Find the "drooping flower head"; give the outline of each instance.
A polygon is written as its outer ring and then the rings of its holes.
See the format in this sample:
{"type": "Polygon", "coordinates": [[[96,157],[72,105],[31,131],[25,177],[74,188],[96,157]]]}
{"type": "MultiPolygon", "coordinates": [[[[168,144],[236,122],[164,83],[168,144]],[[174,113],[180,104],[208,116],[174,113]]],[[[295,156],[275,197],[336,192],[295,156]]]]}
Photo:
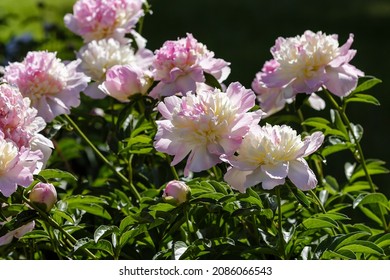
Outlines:
{"type": "Polygon", "coordinates": [[[169,96],[177,94],[183,95],[190,91],[195,92],[197,88],[196,84],[205,82],[204,72],[211,74],[220,82],[224,81],[230,73],[229,63],[221,59],[214,58],[214,53],[208,50],[206,46],[196,40],[191,34],[187,34],[187,38],[182,38],[175,41],[166,41],[160,49],[155,52],[156,57],[153,64],[154,72],[154,80],[160,81],[150,94],[154,99],[163,96],[169,96]]]}
{"type": "Polygon", "coordinates": [[[314,33],[311,31],[307,31],[301,36],[283,38],[281,37],[277,39],[275,44],[271,49],[274,61],[279,66],[273,71],[265,72],[262,77],[262,82],[269,88],[284,88],[286,98],[290,98],[299,93],[311,94],[317,91],[324,86],[332,93],[339,96],[347,96],[352,90],[356,88],[358,77],[365,74],[348,63],[355,57],[356,51],[350,48],[353,42],[353,36],[351,33],[349,38],[343,46],[339,47],[338,35],[327,35],[321,32],[314,33]]]}
{"type": "Polygon", "coordinates": [[[201,91],[196,94],[190,93],[181,98],[174,96],[166,97],[158,106],[159,111],[165,119],[157,121],[158,129],[154,144],[156,150],[175,156],[172,162],[172,165],[179,163],[189,154],[185,170],[185,176],[189,175],[189,171],[197,172],[208,169],[221,161],[219,157],[223,154],[232,155],[237,149],[241,143],[243,137],[248,131],[250,126],[259,122],[262,115],[262,111],[248,112],[255,104],[255,94],[238,83],[232,83],[228,87],[225,93],[218,90],[207,90],[201,91]]]}
{"type": "Polygon", "coordinates": [[[78,56],[82,62],[80,68],[85,74],[91,78],[94,82],[90,84],[84,92],[89,96],[93,98],[102,98],[106,96],[98,87],[106,80],[106,72],[112,67],[118,65],[124,65],[135,64],[143,70],[146,71],[150,71],[149,68],[152,62],[153,56],[152,52],[144,48],[144,43],[141,38],[137,42],[139,48],[136,53],[129,45],[122,45],[119,41],[112,39],[104,39],[96,41],[92,41],[86,45],[82,47],[78,53],[78,56]]]}
{"type": "Polygon", "coordinates": [[[113,38],[122,41],[127,33],[131,32],[140,18],[145,14],[141,6],[145,3],[145,0],[78,0],[73,7],[73,14],[66,14],[64,18],[65,25],[73,32],[83,38],[85,43],[87,43],[93,40],[98,40],[106,38],[113,38]]]}
{"type": "Polygon", "coordinates": [[[75,70],[81,61],[77,60],[66,64],[56,57],[56,53],[44,51],[34,51],[28,53],[24,60],[21,62],[10,63],[5,69],[4,79],[9,83],[18,87],[23,96],[30,98],[32,106],[38,110],[38,115],[45,119],[46,122],[49,122],[59,115],[70,113],[70,108],[79,106],[80,102],[79,97],[80,92],[85,89],[90,79],[82,73],[75,70]]]}
{"type": "Polygon", "coordinates": [[[317,179],[304,158],[317,150],[323,142],[324,136],[321,132],[316,132],[302,140],[300,135],[290,127],[285,125],[279,126],[278,125],[272,126],[268,124],[262,127],[256,126],[252,127],[243,140],[242,144],[237,151],[238,156],[222,156],[223,160],[231,164],[232,167],[226,173],[224,178],[233,188],[245,193],[245,189],[260,183],[264,189],[273,189],[275,186],[284,184],[286,176],[300,189],[305,191],[315,188],[317,184],[317,179]]]}

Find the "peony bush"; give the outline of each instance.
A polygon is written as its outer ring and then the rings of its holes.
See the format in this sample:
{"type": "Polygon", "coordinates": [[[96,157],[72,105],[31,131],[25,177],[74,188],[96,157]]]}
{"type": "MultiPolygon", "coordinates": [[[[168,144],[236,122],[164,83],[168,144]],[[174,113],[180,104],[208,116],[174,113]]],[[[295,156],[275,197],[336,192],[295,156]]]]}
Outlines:
{"type": "Polygon", "coordinates": [[[188,33],[179,38],[168,38],[157,50],[150,50],[142,32],[142,24],[151,14],[151,6],[145,0],[76,0],[72,10],[63,16],[63,25],[80,41],[80,48],[74,50],[72,60],[62,60],[60,50],[30,49],[22,60],[9,62],[2,70],[0,99],[0,259],[209,259],[390,259],[390,200],[375,183],[375,175],[389,173],[384,161],[366,158],[362,144],[363,126],[352,121],[347,113],[350,104],[379,105],[378,99],[369,93],[380,81],[352,65],[358,51],[351,49],[354,38],[352,33],[344,44],[340,44],[337,34],[308,31],[294,37],[277,38],[266,61],[259,63],[259,73],[253,73],[253,83],[246,87],[238,81],[225,84],[233,66],[188,33]],[[342,172],[330,173],[335,158],[344,160],[342,172]]]}

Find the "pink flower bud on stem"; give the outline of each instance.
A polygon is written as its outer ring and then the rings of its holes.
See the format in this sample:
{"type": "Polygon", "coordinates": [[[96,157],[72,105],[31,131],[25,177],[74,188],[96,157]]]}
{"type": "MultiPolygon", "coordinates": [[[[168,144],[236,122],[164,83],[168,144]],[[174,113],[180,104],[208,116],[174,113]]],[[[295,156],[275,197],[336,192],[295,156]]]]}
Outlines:
{"type": "Polygon", "coordinates": [[[190,190],[189,186],[184,183],[185,182],[175,180],[171,180],[167,185],[162,196],[165,202],[176,205],[179,205],[188,200],[190,190]]]}
{"type": "Polygon", "coordinates": [[[29,195],[29,198],[31,202],[35,205],[39,207],[43,210],[47,212],[51,210],[57,200],[57,193],[55,188],[52,184],[46,183],[37,183],[33,188],[29,195]]]}

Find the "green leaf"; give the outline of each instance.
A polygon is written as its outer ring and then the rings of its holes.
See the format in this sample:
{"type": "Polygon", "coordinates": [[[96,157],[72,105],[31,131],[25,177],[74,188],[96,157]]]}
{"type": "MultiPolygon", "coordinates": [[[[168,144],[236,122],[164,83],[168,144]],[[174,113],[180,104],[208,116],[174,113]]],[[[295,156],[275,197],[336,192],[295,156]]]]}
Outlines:
{"type": "Polygon", "coordinates": [[[367,208],[361,205],[360,204],[359,208],[366,216],[367,217],[379,224],[381,226],[383,226],[383,223],[380,217],[377,216],[374,212],[367,208]]]}
{"type": "Polygon", "coordinates": [[[89,238],[81,238],[83,239],[79,239],[74,246],[74,252],[75,252],[81,249],[91,249],[100,250],[104,251],[108,253],[112,256],[114,256],[113,248],[112,244],[108,241],[103,239],[98,242],[96,242],[93,240],[89,238]]]}
{"type": "Polygon", "coordinates": [[[366,94],[356,94],[351,97],[346,99],[345,101],[346,103],[355,102],[365,103],[372,104],[378,106],[380,105],[380,103],[374,96],[366,94]]]}
{"type": "Polygon", "coordinates": [[[380,193],[360,193],[353,202],[353,208],[355,208],[361,205],[370,204],[379,204],[389,209],[389,205],[388,200],[384,194],[380,193]]]}
{"type": "Polygon", "coordinates": [[[221,84],[218,81],[214,76],[206,72],[203,72],[205,77],[205,83],[210,86],[216,88],[220,90],[222,90],[221,84]]]}
{"type": "Polygon", "coordinates": [[[310,206],[310,202],[305,193],[298,189],[299,188],[294,187],[290,187],[290,189],[295,197],[301,205],[302,205],[306,208],[309,208],[310,206]]]}
{"type": "Polygon", "coordinates": [[[370,236],[370,233],[362,231],[358,231],[360,232],[353,232],[345,235],[339,236],[337,236],[337,238],[334,243],[338,244],[337,245],[335,248],[336,251],[344,246],[351,244],[352,244],[357,240],[361,238],[366,236],[370,236]]]}
{"type": "Polygon", "coordinates": [[[382,82],[383,81],[377,78],[373,77],[368,80],[362,83],[358,86],[356,88],[351,94],[354,95],[357,93],[361,92],[366,91],[369,89],[382,82]]]}
{"type": "Polygon", "coordinates": [[[308,230],[311,229],[330,228],[337,228],[338,226],[338,224],[334,221],[330,219],[311,218],[308,218],[302,222],[303,226],[308,230]]]}
{"type": "Polygon", "coordinates": [[[347,143],[343,142],[345,143],[340,143],[332,145],[327,146],[322,149],[321,154],[324,157],[326,157],[330,155],[344,150],[353,148],[354,146],[355,145],[351,143],[347,143]]]}
{"type": "Polygon", "coordinates": [[[109,220],[113,218],[111,216],[108,212],[101,204],[107,204],[106,200],[102,198],[94,196],[86,195],[87,196],[81,195],[77,195],[75,196],[71,196],[63,199],[62,201],[68,204],[68,209],[78,209],[86,211],[86,212],[109,220]]]}
{"type": "Polygon", "coordinates": [[[95,230],[94,235],[94,240],[96,244],[101,238],[102,238],[113,233],[119,233],[119,228],[115,226],[111,225],[112,226],[105,225],[101,225],[95,230]]]}
{"type": "Polygon", "coordinates": [[[385,248],[390,246],[390,233],[387,233],[385,234],[376,240],[375,241],[374,243],[378,246],[382,248],[385,248]]]}
{"type": "Polygon", "coordinates": [[[355,240],[353,244],[349,244],[341,247],[337,250],[339,251],[344,250],[349,250],[355,253],[361,253],[379,255],[383,255],[384,251],[378,246],[372,242],[368,241],[360,240],[355,240]]]}
{"type": "Polygon", "coordinates": [[[331,250],[327,250],[322,254],[321,259],[326,260],[339,260],[337,259],[344,260],[349,260],[356,259],[356,256],[352,251],[348,250],[344,250],[337,252],[335,252],[331,250]]]}
{"type": "Polygon", "coordinates": [[[168,212],[176,208],[177,207],[173,205],[168,203],[158,203],[158,204],[150,206],[149,209],[149,210],[154,211],[168,212]]]}
{"type": "MultiPolygon", "coordinates": [[[[366,166],[367,170],[370,175],[381,174],[385,174],[389,173],[389,171],[386,167],[382,166],[386,163],[385,162],[380,160],[367,160],[366,162],[366,166]]],[[[366,176],[365,172],[362,166],[360,165],[359,165],[351,177],[350,181],[352,182],[359,178],[366,176]]]]}
{"type": "Polygon", "coordinates": [[[359,192],[363,191],[370,190],[371,187],[367,181],[356,181],[351,185],[345,186],[342,191],[343,191],[344,194],[354,192],[359,192]]]}
{"type": "Polygon", "coordinates": [[[68,172],[62,170],[56,169],[45,169],[41,171],[38,174],[48,181],[50,181],[54,179],[61,179],[66,180],[77,181],[77,178],[72,174],[68,172]]]}

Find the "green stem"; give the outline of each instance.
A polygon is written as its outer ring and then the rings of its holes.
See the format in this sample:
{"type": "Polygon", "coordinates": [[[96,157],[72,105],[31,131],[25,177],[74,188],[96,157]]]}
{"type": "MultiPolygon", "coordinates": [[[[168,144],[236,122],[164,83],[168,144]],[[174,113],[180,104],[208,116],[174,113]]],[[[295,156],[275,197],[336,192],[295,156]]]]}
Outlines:
{"type": "MultiPolygon", "coordinates": [[[[32,203],[23,195],[22,194],[22,198],[26,204],[27,204],[32,208],[38,212],[41,218],[49,224],[49,225],[58,230],[63,234],[70,243],[70,244],[73,248],[74,244],[76,244],[77,240],[70,234],[66,231],[54,220],[44,211],[38,207],[37,207],[32,203]]],[[[86,248],[82,248],[91,258],[96,260],[97,258],[94,254],[87,249],[86,248]]]]}
{"type": "Polygon", "coordinates": [[[372,192],[374,193],[376,192],[375,187],[370,174],[369,174],[364,155],[360,144],[353,131],[351,123],[345,112],[343,108],[339,106],[339,105],[333,97],[329,92],[328,90],[324,89],[325,93],[335,109],[337,110],[340,115],[340,116],[344,123],[347,127],[348,128],[356,146],[357,152],[358,150],[359,157],[363,170],[364,171],[370,187],[372,192]]]}
{"type": "Polygon", "coordinates": [[[131,191],[138,201],[140,201],[141,197],[134,185],[129,182],[128,178],[127,178],[115,168],[115,167],[97,148],[83,132],[79,127],[69,116],[65,114],[64,116],[69,123],[73,128],[79,135],[90,147],[95,153],[104,163],[110,167],[110,168],[118,177],[123,183],[129,186],[131,191]]]}
{"type": "MultiPolygon", "coordinates": [[[[352,137],[356,146],[357,151],[359,155],[359,159],[367,180],[368,182],[372,193],[376,193],[375,186],[372,179],[370,174],[369,174],[362,148],[359,141],[358,140],[355,135],[350,121],[348,117],[345,112],[345,107],[341,107],[336,101],[328,90],[324,89],[324,91],[335,109],[338,111],[342,120],[349,130],[352,137]]],[[[384,214],[382,210],[382,206],[379,205],[380,212],[381,214],[381,218],[385,231],[389,230],[388,229],[386,220],[384,214]]]]}
{"type": "Polygon", "coordinates": [[[166,158],[170,167],[175,180],[180,180],[180,178],[175,168],[171,163],[171,160],[169,156],[167,155],[166,154],[166,158]]]}
{"type": "Polygon", "coordinates": [[[326,214],[327,212],[321,201],[318,197],[313,190],[309,190],[309,192],[317,203],[317,205],[318,205],[320,209],[323,214],[326,214]]]}
{"type": "Polygon", "coordinates": [[[279,235],[280,249],[284,260],[286,257],[285,246],[285,242],[283,233],[282,222],[282,215],[281,202],[280,187],[276,187],[276,191],[278,207],[278,231],[279,235]]]}

